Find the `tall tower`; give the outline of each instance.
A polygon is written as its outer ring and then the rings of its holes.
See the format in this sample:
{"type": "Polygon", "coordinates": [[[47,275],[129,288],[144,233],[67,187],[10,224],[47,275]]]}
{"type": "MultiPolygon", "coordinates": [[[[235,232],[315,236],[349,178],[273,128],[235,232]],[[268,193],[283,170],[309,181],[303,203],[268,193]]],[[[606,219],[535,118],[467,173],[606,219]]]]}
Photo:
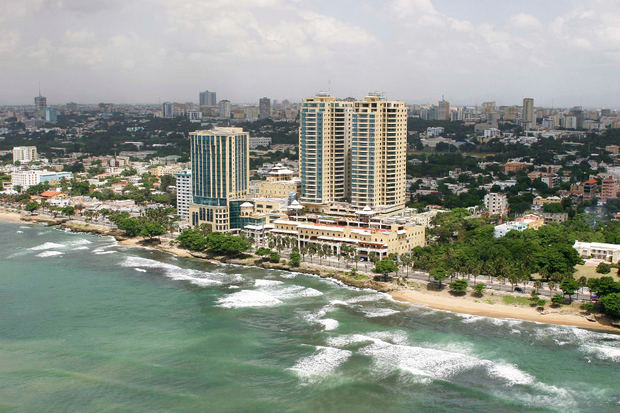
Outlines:
{"type": "Polygon", "coordinates": [[[440,120],[444,121],[445,120],[449,121],[450,119],[450,104],[447,100],[446,102],[442,96],[442,100],[438,102],[438,106],[437,111],[436,120],[440,120]]]}
{"type": "Polygon", "coordinates": [[[270,118],[271,116],[271,102],[269,98],[268,97],[264,97],[259,100],[259,118],[262,119],[270,118]]]}
{"type": "Polygon", "coordinates": [[[405,206],[406,196],[406,156],[407,134],[407,108],[402,101],[388,101],[376,94],[371,94],[362,101],[355,102],[352,118],[351,147],[351,203],[354,208],[361,209],[367,206],[380,212],[387,213],[399,210],[405,206]]]}
{"type": "Polygon", "coordinates": [[[208,91],[200,92],[199,95],[199,105],[202,106],[215,106],[217,105],[216,92],[211,92],[207,90],[208,91]]]}
{"type": "Polygon", "coordinates": [[[46,97],[42,96],[39,87],[39,94],[34,99],[35,110],[41,113],[45,110],[47,106],[47,102],[46,97]]]}
{"type": "Polygon", "coordinates": [[[189,208],[190,221],[192,225],[206,224],[211,231],[226,232],[235,228],[239,228],[238,216],[235,212],[244,198],[248,195],[249,183],[249,133],[244,132],[242,128],[232,127],[198,131],[190,133],[190,149],[192,168],[192,186],[193,202],[189,208]]]}
{"type": "Polygon", "coordinates": [[[304,99],[301,106],[300,115],[299,148],[299,166],[301,181],[301,201],[306,203],[319,204],[335,201],[344,201],[348,196],[347,188],[348,172],[348,159],[350,139],[351,121],[353,102],[345,101],[340,101],[326,94],[320,94],[316,96],[304,99]]]}
{"type": "Polygon", "coordinates": [[[534,111],[534,98],[523,98],[523,102],[522,121],[525,125],[527,127],[535,126],[536,122],[534,111]]]}

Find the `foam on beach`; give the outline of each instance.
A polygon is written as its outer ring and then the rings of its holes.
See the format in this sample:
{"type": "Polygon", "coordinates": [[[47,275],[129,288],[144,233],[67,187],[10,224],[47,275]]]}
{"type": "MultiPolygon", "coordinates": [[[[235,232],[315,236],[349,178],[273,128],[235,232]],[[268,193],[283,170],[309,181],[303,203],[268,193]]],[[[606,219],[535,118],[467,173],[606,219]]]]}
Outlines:
{"type": "Polygon", "coordinates": [[[63,253],[59,251],[55,251],[51,250],[53,251],[44,251],[36,255],[38,257],[44,258],[48,257],[59,256],[63,255],[63,253]]]}
{"type": "Polygon", "coordinates": [[[160,272],[165,276],[174,280],[185,281],[198,286],[205,287],[220,285],[227,281],[230,282],[237,281],[239,277],[224,274],[214,273],[210,273],[192,269],[184,268],[174,265],[154,260],[132,256],[126,258],[121,265],[125,267],[144,269],[146,273],[149,270],[160,272]]]}
{"type": "Polygon", "coordinates": [[[315,382],[334,373],[338,367],[348,360],[352,353],[351,351],[330,347],[317,346],[315,352],[311,355],[300,359],[290,370],[294,371],[301,378],[310,382],[315,382]]]}
{"type": "Polygon", "coordinates": [[[265,307],[269,307],[282,304],[286,301],[300,298],[321,296],[323,293],[315,289],[296,285],[286,285],[284,282],[276,280],[258,279],[254,281],[254,290],[243,290],[223,297],[218,300],[219,306],[226,308],[265,307]]]}
{"type": "Polygon", "coordinates": [[[31,247],[30,250],[37,251],[41,250],[54,249],[64,248],[65,246],[66,245],[62,244],[51,242],[46,242],[42,244],[34,247],[31,247]]]}

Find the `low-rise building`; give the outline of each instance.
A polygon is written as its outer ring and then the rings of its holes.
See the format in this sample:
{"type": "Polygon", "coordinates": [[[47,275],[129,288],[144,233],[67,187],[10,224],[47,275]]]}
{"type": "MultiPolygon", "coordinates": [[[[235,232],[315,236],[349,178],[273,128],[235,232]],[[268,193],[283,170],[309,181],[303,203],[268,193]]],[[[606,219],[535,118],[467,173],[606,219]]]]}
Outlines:
{"type": "Polygon", "coordinates": [[[575,241],[573,247],[579,254],[581,258],[593,258],[602,260],[613,263],[620,261],[620,245],[616,244],[601,243],[591,242],[593,243],[585,242],[575,241]]]}
{"type": "Polygon", "coordinates": [[[528,215],[523,217],[517,218],[513,221],[498,225],[494,227],[494,238],[500,238],[504,236],[509,232],[514,230],[522,232],[527,229],[531,229],[538,230],[545,223],[544,218],[536,215],[528,215]]]}

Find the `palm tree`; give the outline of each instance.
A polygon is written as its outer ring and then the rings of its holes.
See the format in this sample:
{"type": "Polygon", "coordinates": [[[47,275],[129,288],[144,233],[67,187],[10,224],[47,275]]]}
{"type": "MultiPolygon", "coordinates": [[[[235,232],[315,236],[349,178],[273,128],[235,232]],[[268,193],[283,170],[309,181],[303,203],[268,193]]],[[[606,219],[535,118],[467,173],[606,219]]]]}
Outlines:
{"type": "Polygon", "coordinates": [[[581,293],[583,294],[583,289],[587,284],[587,278],[585,276],[581,276],[578,280],[578,283],[581,289],[581,293]]]}
{"type": "Polygon", "coordinates": [[[542,282],[540,280],[536,280],[533,284],[535,291],[538,292],[538,290],[542,288],[542,282]]]}
{"type": "Polygon", "coordinates": [[[305,255],[308,254],[308,248],[306,247],[302,247],[300,250],[300,252],[302,260],[306,259],[305,258],[305,255]]]}

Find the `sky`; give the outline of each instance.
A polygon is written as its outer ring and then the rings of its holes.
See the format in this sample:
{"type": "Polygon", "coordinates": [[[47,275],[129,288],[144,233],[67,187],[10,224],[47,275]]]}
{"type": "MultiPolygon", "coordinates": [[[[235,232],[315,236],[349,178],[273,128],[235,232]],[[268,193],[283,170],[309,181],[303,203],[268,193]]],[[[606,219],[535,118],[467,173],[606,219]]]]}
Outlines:
{"type": "Polygon", "coordinates": [[[297,101],[325,90],[336,96],[361,98],[370,91],[382,91],[387,98],[414,103],[433,103],[444,97],[454,105],[478,105],[485,101],[496,101],[498,105],[521,104],[523,97],[534,97],[536,106],[557,107],[575,106],[620,108],[620,0],[602,0],[210,0],[0,0],[0,104],[31,104],[40,84],[49,104],[114,102],[119,103],[197,102],[199,90],[216,91],[218,100],[228,99],[235,103],[257,103],[260,96],[297,101]]]}

